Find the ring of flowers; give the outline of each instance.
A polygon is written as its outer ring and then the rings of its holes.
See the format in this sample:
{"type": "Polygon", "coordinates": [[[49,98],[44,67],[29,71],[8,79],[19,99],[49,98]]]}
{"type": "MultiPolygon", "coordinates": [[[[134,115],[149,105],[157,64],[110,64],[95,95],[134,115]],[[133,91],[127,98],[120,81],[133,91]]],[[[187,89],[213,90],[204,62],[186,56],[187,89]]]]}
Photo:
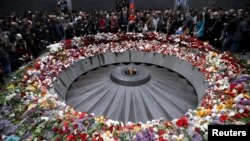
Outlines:
{"type": "Polygon", "coordinates": [[[250,101],[249,90],[249,75],[245,74],[246,70],[238,61],[228,53],[222,53],[215,50],[208,44],[197,40],[195,38],[179,36],[168,36],[164,34],[151,33],[145,34],[129,34],[102,34],[77,38],[54,44],[49,46],[49,51],[37,59],[30,65],[18,72],[1,96],[2,100],[0,104],[5,110],[1,110],[1,115],[0,119],[7,119],[9,124],[5,129],[1,129],[5,135],[13,134],[24,139],[52,139],[59,140],[63,138],[67,140],[87,139],[98,140],[140,139],[162,140],[190,140],[194,138],[203,140],[207,140],[207,132],[208,124],[245,124],[249,122],[250,101]],[[201,106],[194,110],[188,111],[183,117],[169,121],[162,119],[149,121],[146,123],[130,123],[125,124],[121,122],[108,119],[103,116],[99,117],[94,117],[94,115],[84,112],[77,112],[58,99],[57,94],[50,89],[57,75],[66,68],[74,64],[75,61],[98,54],[104,53],[108,51],[113,52],[123,52],[126,50],[135,50],[145,52],[157,52],[177,57],[190,63],[197,67],[204,75],[209,84],[209,88],[206,92],[206,96],[202,100],[201,106]],[[6,132],[13,128],[17,128],[12,132],[6,132]]]}

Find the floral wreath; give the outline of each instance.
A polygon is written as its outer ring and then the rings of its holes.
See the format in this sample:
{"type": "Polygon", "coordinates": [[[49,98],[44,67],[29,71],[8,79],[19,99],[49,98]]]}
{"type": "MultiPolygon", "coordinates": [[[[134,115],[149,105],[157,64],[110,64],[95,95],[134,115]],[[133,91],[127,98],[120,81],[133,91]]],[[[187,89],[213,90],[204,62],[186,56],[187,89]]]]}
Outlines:
{"type": "Polygon", "coordinates": [[[67,40],[48,46],[48,51],[31,64],[26,66],[17,72],[6,89],[1,92],[0,97],[0,134],[4,140],[62,140],[73,141],[80,140],[85,141],[90,140],[95,141],[110,140],[157,140],[161,141],[174,140],[208,140],[208,124],[220,124],[218,125],[230,124],[245,125],[250,123],[250,98],[249,94],[250,88],[250,75],[247,74],[246,69],[241,62],[228,53],[223,53],[215,50],[208,43],[200,41],[194,38],[183,36],[169,36],[164,34],[154,33],[142,34],[129,33],[125,34],[105,34],[91,35],[67,40]],[[121,53],[127,50],[135,50],[143,52],[156,52],[177,57],[190,63],[197,67],[204,74],[206,81],[210,84],[200,106],[194,110],[189,110],[183,117],[169,121],[162,119],[153,120],[146,123],[135,123],[129,122],[125,124],[123,122],[111,120],[103,116],[97,117],[92,114],[84,112],[78,112],[58,99],[57,94],[51,89],[56,78],[59,73],[79,60],[88,57],[107,52],[121,53]]]}

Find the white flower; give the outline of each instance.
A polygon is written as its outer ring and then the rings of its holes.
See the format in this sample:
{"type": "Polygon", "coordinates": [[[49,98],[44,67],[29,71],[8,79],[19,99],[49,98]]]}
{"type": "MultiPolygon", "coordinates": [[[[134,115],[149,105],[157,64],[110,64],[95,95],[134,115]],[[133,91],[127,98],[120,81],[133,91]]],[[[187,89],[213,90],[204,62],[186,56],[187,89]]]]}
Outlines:
{"type": "Polygon", "coordinates": [[[163,137],[164,139],[168,140],[169,139],[169,135],[168,134],[164,134],[163,137]]]}
{"type": "Polygon", "coordinates": [[[13,113],[8,116],[11,118],[15,117],[15,113],[13,113]]]}
{"type": "Polygon", "coordinates": [[[177,140],[178,138],[178,136],[177,135],[173,135],[172,138],[172,140],[177,140]]]}
{"type": "Polygon", "coordinates": [[[48,121],[49,119],[49,117],[41,117],[41,121],[42,120],[48,121]]]}
{"type": "MultiPolygon", "coordinates": [[[[210,121],[211,120],[211,116],[207,116],[204,118],[208,121],[210,121]]],[[[213,112],[213,114],[214,114],[214,113],[213,112]]]]}
{"type": "Polygon", "coordinates": [[[211,117],[215,117],[217,115],[214,113],[212,113],[211,117]]]}
{"type": "Polygon", "coordinates": [[[237,95],[234,99],[235,102],[238,102],[244,97],[243,94],[238,94],[240,95],[237,95]]]}
{"type": "Polygon", "coordinates": [[[63,113],[64,114],[62,110],[61,109],[58,113],[59,116],[62,117],[63,117],[63,113]]]}
{"type": "Polygon", "coordinates": [[[46,47],[49,48],[51,53],[54,53],[59,51],[62,50],[62,46],[61,43],[54,43],[56,44],[52,44],[46,47]]]}
{"type": "Polygon", "coordinates": [[[17,94],[14,93],[12,94],[11,94],[5,97],[6,102],[7,101],[9,101],[17,94]]]}
{"type": "Polygon", "coordinates": [[[244,112],[244,109],[240,109],[239,112],[242,113],[244,112]]]}
{"type": "Polygon", "coordinates": [[[204,125],[202,126],[205,132],[206,131],[208,130],[208,123],[204,123],[206,124],[202,124],[204,125]]]}
{"type": "Polygon", "coordinates": [[[220,113],[215,116],[220,117],[221,117],[221,113],[220,113]]]}
{"type": "Polygon", "coordinates": [[[156,134],[158,131],[158,129],[157,128],[153,128],[153,130],[156,134]]]}
{"type": "Polygon", "coordinates": [[[235,114],[235,112],[233,111],[229,113],[228,116],[233,117],[235,114]]]}

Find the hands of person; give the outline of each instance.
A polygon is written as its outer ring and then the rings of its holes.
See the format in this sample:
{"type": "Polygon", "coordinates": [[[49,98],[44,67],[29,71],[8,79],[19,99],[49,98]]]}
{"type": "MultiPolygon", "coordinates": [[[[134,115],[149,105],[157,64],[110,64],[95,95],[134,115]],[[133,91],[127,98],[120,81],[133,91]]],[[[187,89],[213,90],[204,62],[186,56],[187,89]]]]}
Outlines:
{"type": "Polygon", "coordinates": [[[22,61],[26,60],[23,58],[18,58],[18,60],[22,61]]]}
{"type": "Polygon", "coordinates": [[[222,41],[223,39],[223,37],[220,37],[219,40],[222,41]]]}

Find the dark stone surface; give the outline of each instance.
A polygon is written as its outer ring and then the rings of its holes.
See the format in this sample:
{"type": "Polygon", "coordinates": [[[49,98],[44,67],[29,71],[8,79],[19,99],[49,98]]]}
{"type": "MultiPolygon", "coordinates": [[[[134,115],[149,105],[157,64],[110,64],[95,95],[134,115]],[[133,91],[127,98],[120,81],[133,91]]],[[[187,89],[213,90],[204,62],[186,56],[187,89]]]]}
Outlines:
{"type": "Polygon", "coordinates": [[[122,53],[114,53],[115,55],[115,63],[127,63],[125,62],[129,63],[130,61],[130,51],[126,50],[128,51],[126,51],[122,53]]]}
{"type": "MultiPolygon", "coordinates": [[[[116,65],[109,65],[104,67],[100,67],[94,70],[89,71],[88,73],[79,77],[71,86],[67,93],[66,103],[78,111],[87,111],[93,113],[97,116],[105,115],[109,118],[126,122],[130,121],[135,122],[146,122],[149,120],[163,118],[170,120],[182,116],[187,110],[196,108],[198,101],[195,89],[193,87],[187,80],[180,75],[167,69],[153,65],[141,64],[118,64],[116,65]],[[142,85],[130,86],[114,82],[110,79],[110,75],[114,72],[118,72],[118,79],[122,79],[120,75],[121,71],[133,65],[148,71],[151,76],[151,80],[142,85]]],[[[132,79],[121,80],[128,82],[128,81],[132,83],[139,80],[134,80],[132,75],[132,79]]]]}
{"type": "Polygon", "coordinates": [[[163,66],[163,62],[164,58],[163,60],[163,55],[159,53],[154,53],[152,58],[151,59],[150,64],[158,65],[159,66],[163,66]]]}
{"type": "Polygon", "coordinates": [[[102,54],[101,53],[100,57],[102,61],[102,66],[105,65],[113,64],[116,63],[115,56],[115,54],[110,52],[106,52],[108,53],[102,54]]]}
{"type": "Polygon", "coordinates": [[[144,57],[145,53],[137,51],[131,51],[131,62],[133,62],[138,63],[136,62],[141,63],[146,63],[144,61],[144,57]]]}
{"type": "MultiPolygon", "coordinates": [[[[157,53],[153,52],[149,53],[134,51],[126,51],[123,53],[113,53],[109,52],[95,56],[90,58],[86,58],[77,62],[72,66],[68,68],[59,74],[57,79],[54,83],[54,88],[56,92],[58,92],[60,98],[66,101],[66,94],[69,88],[73,82],[81,75],[101,66],[106,66],[110,64],[123,63],[130,63],[130,62],[151,64],[164,67],[168,69],[178,73],[189,81],[193,86],[197,94],[198,106],[205,94],[205,90],[208,88],[208,84],[205,79],[202,73],[195,67],[191,64],[173,56],[164,55],[157,53]]],[[[150,84],[149,86],[143,86],[143,89],[131,88],[126,89],[119,87],[120,90],[124,89],[126,91],[125,93],[129,96],[117,97],[112,97],[122,99],[123,97],[126,99],[133,97],[130,92],[136,92],[134,91],[142,92],[148,94],[154,91],[160,93],[166,92],[172,94],[165,100],[172,100],[174,105],[177,101],[182,107],[190,107],[187,102],[193,100],[193,97],[185,96],[184,97],[186,102],[178,100],[178,98],[183,96],[172,97],[174,96],[171,95],[181,93],[180,89],[181,90],[183,86],[179,84],[179,80],[176,80],[175,85],[178,89],[174,89],[174,91],[163,91],[164,87],[170,83],[171,83],[172,77],[160,83],[156,82],[154,78],[151,78],[150,82],[155,82],[150,84]]],[[[151,115],[147,115],[148,118],[142,115],[135,115],[139,111],[134,111],[122,113],[108,113],[111,111],[98,111],[92,103],[91,106],[87,106],[84,104],[87,108],[87,110],[94,110],[98,112],[94,113],[97,115],[105,114],[112,118],[126,116],[120,120],[125,121],[129,121],[132,119],[136,121],[148,119],[152,119],[159,118],[163,114],[156,110],[152,110],[148,109],[147,111],[150,111],[151,115]]],[[[164,114],[167,119],[175,118],[187,109],[176,108],[168,109],[168,111],[164,114]],[[171,113],[176,113],[174,114],[171,117],[171,113]]],[[[114,85],[106,85],[94,92],[101,93],[105,92],[108,93],[115,93],[115,91],[110,89],[112,87],[118,87],[114,85]]],[[[85,97],[87,97],[86,102],[90,101],[92,92],[80,93],[85,97]]],[[[94,89],[103,84],[100,82],[95,83],[88,87],[94,89]]],[[[152,99],[162,101],[159,94],[157,97],[153,96],[152,99]]],[[[137,102],[142,102],[146,103],[150,101],[141,101],[137,95],[137,102]]],[[[71,90],[71,96],[75,96],[73,94],[79,90],[71,90]]],[[[158,108],[162,109],[166,105],[158,106],[158,108]]],[[[104,94],[100,94],[99,97],[105,98],[104,94]]],[[[112,112],[112,105],[105,105],[110,108],[112,112]]],[[[123,107],[117,107],[125,111],[129,109],[123,109],[123,107]]],[[[88,85],[85,81],[83,85],[88,85]]],[[[93,78],[99,76],[92,76],[93,78]]],[[[118,102],[124,102],[126,100],[118,102]]],[[[166,77],[168,74],[166,72],[166,77]]],[[[100,74],[103,72],[99,72],[100,74]]],[[[93,101],[95,102],[99,100],[93,101]]],[[[153,106],[157,107],[157,105],[153,106]]]]}
{"type": "MultiPolygon", "coordinates": [[[[126,51],[123,53],[114,53],[108,52],[104,54],[98,55],[94,57],[91,57],[91,59],[87,58],[79,61],[73,66],[69,68],[68,68],[58,76],[62,82],[55,85],[62,85],[61,88],[65,86],[65,89],[60,89],[61,91],[66,90],[68,89],[70,85],[74,80],[75,79],[82,74],[87,72],[88,71],[98,67],[110,64],[127,62],[138,62],[143,63],[153,64],[165,67],[169,69],[177,72],[189,80],[191,83],[196,89],[199,99],[200,100],[202,99],[208,86],[208,84],[204,83],[205,80],[203,74],[199,72],[199,70],[192,65],[176,57],[172,56],[164,55],[156,53],[147,53],[135,51],[126,51]],[[71,71],[77,68],[77,72],[73,71],[71,71]]],[[[66,94],[66,92],[59,92],[62,94],[66,94]]]]}

